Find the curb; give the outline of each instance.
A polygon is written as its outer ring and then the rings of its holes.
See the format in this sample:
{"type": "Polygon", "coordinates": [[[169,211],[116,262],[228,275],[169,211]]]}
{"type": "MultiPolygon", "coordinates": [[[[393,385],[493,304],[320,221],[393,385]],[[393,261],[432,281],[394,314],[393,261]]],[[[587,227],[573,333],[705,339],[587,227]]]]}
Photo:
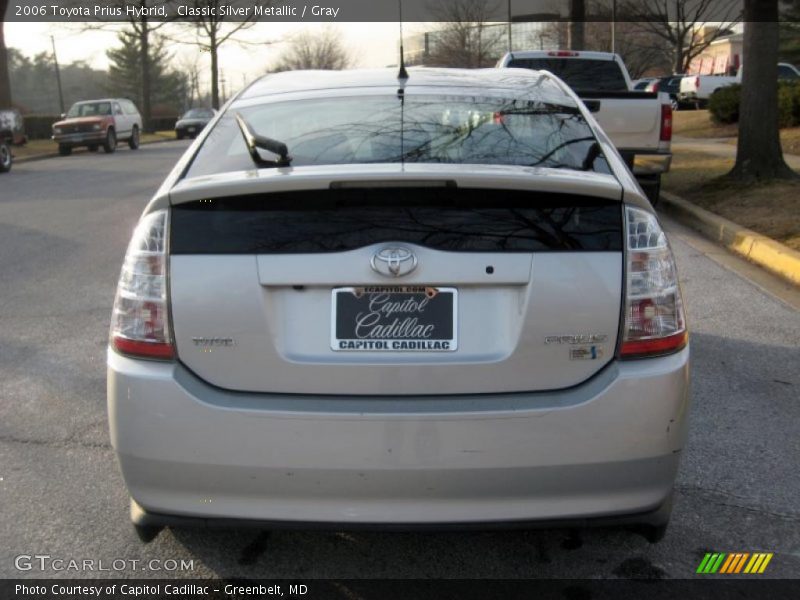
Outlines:
{"type": "MultiPolygon", "coordinates": [[[[56,151],[51,153],[39,154],[16,158],[18,157],[13,158],[13,164],[21,164],[27,162],[31,162],[60,157],[60,156],[56,151]]],[[[160,139],[141,143],[141,145],[147,145],[156,144],[174,141],[178,139],[160,139]]]]}
{"type": "Polygon", "coordinates": [[[676,195],[662,191],[659,208],[710,239],[721,244],[731,251],[768,270],[795,285],[800,286],[800,253],[768,237],[741,226],[729,220],[703,209],[676,195]]]}

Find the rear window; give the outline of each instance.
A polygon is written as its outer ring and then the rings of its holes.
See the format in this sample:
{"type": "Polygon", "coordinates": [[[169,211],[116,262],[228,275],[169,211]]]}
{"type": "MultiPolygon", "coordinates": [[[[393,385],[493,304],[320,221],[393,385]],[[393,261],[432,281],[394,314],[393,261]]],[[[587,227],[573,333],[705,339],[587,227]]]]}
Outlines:
{"type": "Polygon", "coordinates": [[[778,79],[798,79],[798,74],[793,69],[785,65],[778,65],[778,79]]]}
{"type": "Polygon", "coordinates": [[[191,109],[184,114],[182,118],[212,118],[214,115],[213,111],[206,109],[191,109]]]}
{"type": "Polygon", "coordinates": [[[440,250],[460,252],[609,251],[620,251],[622,246],[621,206],[619,202],[565,194],[483,189],[466,189],[450,186],[428,188],[348,188],[276,193],[217,199],[180,204],[172,207],[170,246],[171,254],[264,254],[341,252],[377,243],[402,241],[440,250]]]}
{"type": "Polygon", "coordinates": [[[575,91],[628,91],[627,83],[620,67],[614,60],[595,60],[575,58],[546,58],[513,58],[507,66],[512,67],[549,71],[556,75],[563,80],[575,91]]]}
{"type": "Polygon", "coordinates": [[[294,166],[359,163],[449,163],[518,165],[591,170],[609,173],[603,156],[595,160],[587,160],[596,141],[592,131],[576,106],[566,106],[527,99],[454,95],[407,94],[404,100],[394,94],[383,96],[372,95],[276,102],[228,110],[207,137],[192,163],[187,177],[200,176],[228,171],[252,169],[254,165],[233,116],[240,112],[258,134],[286,143],[294,166]]]}

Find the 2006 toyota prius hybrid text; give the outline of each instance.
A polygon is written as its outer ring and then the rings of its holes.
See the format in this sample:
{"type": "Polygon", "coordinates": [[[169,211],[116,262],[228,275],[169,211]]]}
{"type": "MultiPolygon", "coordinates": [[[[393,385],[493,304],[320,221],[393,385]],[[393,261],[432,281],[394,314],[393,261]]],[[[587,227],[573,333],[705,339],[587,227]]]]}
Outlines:
{"type": "Polygon", "coordinates": [[[287,73],[265,76],[232,99],[191,146],[145,209],[127,251],[113,311],[108,358],[108,399],[111,437],[131,499],[131,518],[144,540],[164,525],[228,524],[404,527],[530,525],[566,523],[631,525],[656,541],[667,527],[671,494],[687,429],[689,352],[685,319],[673,256],[652,207],[590,112],[564,83],[549,73],[519,69],[481,70],[410,69],[406,79],[393,70],[287,73]]]}

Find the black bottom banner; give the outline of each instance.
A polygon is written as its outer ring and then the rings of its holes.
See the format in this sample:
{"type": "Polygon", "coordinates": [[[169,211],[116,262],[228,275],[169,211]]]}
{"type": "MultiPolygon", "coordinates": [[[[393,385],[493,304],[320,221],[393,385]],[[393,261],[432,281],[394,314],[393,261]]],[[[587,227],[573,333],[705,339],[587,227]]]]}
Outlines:
{"type": "Polygon", "coordinates": [[[368,580],[364,579],[342,580],[178,580],[48,579],[0,580],[0,598],[7,600],[35,599],[40,600],[125,600],[129,599],[148,600],[174,599],[207,600],[242,600],[267,598],[367,600],[445,600],[526,599],[603,600],[638,599],[653,600],[714,599],[760,599],[779,600],[800,598],[800,580],[749,579],[729,579],[713,577],[684,580],[368,580]]]}

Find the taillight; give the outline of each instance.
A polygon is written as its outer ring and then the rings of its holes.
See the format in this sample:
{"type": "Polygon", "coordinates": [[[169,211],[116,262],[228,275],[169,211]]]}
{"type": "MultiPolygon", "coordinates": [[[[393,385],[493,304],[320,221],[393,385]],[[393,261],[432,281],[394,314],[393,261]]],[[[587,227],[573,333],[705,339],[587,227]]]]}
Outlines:
{"type": "Polygon", "coordinates": [[[626,207],[627,265],[626,300],[623,339],[620,351],[620,358],[637,358],[668,354],[681,349],[686,345],[688,338],[684,312],[674,259],[663,231],[654,215],[642,209],[626,207]]]}
{"type": "Polygon", "coordinates": [[[695,83],[696,91],[699,91],[700,87],[700,81],[701,81],[699,76],[698,75],[695,79],[695,83]]]}
{"type": "Polygon", "coordinates": [[[661,109],[661,120],[660,141],[671,141],[673,128],[673,112],[671,104],[662,104],[661,109]]]}
{"type": "Polygon", "coordinates": [[[124,354],[153,359],[172,359],[174,355],[168,312],[167,275],[167,244],[168,214],[165,209],[145,215],[137,226],[128,247],[119,280],[111,321],[110,341],[113,348],[124,354]]]}
{"type": "Polygon", "coordinates": [[[580,56],[580,53],[575,51],[559,50],[555,51],[549,51],[547,56],[560,57],[576,57],[580,56]]]}
{"type": "Polygon", "coordinates": [[[660,82],[655,82],[652,84],[652,88],[651,91],[654,92],[659,92],[660,82]]]}

